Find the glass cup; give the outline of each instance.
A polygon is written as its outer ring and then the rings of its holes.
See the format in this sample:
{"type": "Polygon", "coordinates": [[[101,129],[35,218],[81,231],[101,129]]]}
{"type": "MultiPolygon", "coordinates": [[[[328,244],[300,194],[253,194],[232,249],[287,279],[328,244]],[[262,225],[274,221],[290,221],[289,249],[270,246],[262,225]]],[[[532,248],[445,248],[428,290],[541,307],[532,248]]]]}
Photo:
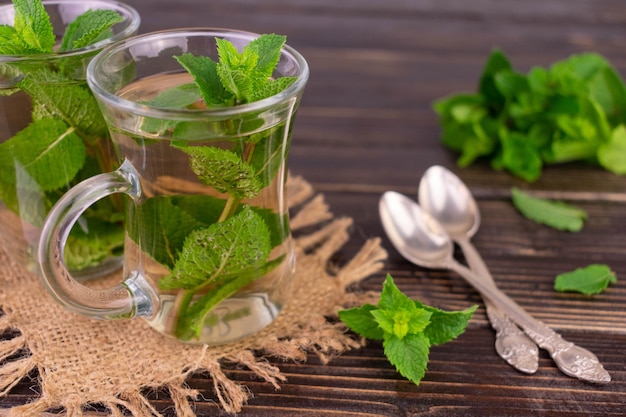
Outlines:
{"type": "Polygon", "coordinates": [[[240,49],[259,35],[239,31],[204,29],[180,29],[147,34],[126,40],[106,49],[91,62],[88,69],[88,81],[102,109],[118,154],[120,166],[117,170],[92,177],[72,188],[52,209],[43,229],[38,254],[44,283],[57,301],[72,311],[95,318],[143,317],[157,330],[186,342],[218,344],[230,342],[254,333],[272,322],[288,299],[295,265],[285,192],[287,170],[286,166],[295,114],[308,78],[308,66],[303,57],[289,46],[284,46],[272,78],[295,77],[295,81],[284,90],[268,98],[246,104],[226,107],[208,107],[194,98],[189,106],[176,109],[157,104],[165,91],[181,93],[193,85],[193,79],[173,57],[188,53],[218,60],[216,39],[226,39],[240,49]],[[112,194],[128,196],[123,282],[105,290],[93,289],[74,280],[63,261],[68,232],[84,210],[104,197],[112,194]]]}
{"type": "MultiPolygon", "coordinates": [[[[135,9],[119,2],[99,0],[49,0],[43,2],[59,44],[67,27],[78,16],[92,9],[104,9],[116,11],[122,16],[122,21],[115,24],[105,38],[91,45],[70,51],[35,55],[0,55],[0,239],[19,263],[35,270],[34,253],[45,216],[52,206],[65,191],[82,180],[100,172],[109,172],[118,166],[105,123],[97,104],[86,83],[86,69],[90,60],[106,46],[136,33],[141,19],[135,9]]],[[[83,280],[121,267],[120,255],[124,239],[123,219],[124,211],[121,199],[108,199],[86,212],[70,235],[66,252],[67,265],[83,280]]],[[[0,9],[0,24],[13,26],[15,15],[14,5],[2,5],[0,9]]]]}

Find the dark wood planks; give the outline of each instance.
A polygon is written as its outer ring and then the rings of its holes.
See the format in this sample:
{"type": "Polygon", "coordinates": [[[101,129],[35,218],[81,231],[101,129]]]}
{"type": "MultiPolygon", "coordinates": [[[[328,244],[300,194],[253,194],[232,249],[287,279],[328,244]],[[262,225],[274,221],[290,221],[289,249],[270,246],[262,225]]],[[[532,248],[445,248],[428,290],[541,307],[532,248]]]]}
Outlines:
{"type": "MultiPolygon", "coordinates": [[[[483,163],[461,170],[455,166],[456,155],[440,146],[438,120],[431,108],[433,101],[450,93],[473,90],[488,52],[499,46],[521,72],[565,58],[570,54],[588,51],[603,53],[626,75],[626,4],[621,0],[413,0],[128,0],[143,15],[142,32],[178,27],[208,26],[287,34],[289,43],[305,55],[311,67],[311,78],[295,125],[290,164],[292,173],[302,175],[325,195],[334,214],[354,218],[353,238],[332,261],[344,264],[367,238],[381,236],[390,256],[383,272],[364,281],[359,290],[378,290],[386,272],[393,273],[398,285],[410,295],[444,308],[465,308],[482,300],[462,279],[446,271],[429,271],[409,264],[395,252],[383,234],[376,205],[381,192],[390,188],[414,196],[420,175],[430,164],[444,164],[457,172],[477,196],[484,223],[474,240],[501,288],[536,317],[562,331],[565,337],[595,352],[614,376],[612,384],[596,386],[565,377],[543,351],[538,373],[532,377],[516,372],[495,355],[493,336],[481,306],[466,333],[452,343],[432,349],[428,373],[420,386],[405,382],[385,360],[381,344],[373,343],[335,358],[324,366],[314,355],[302,364],[269,359],[284,371],[289,380],[278,390],[254,378],[246,369],[229,369],[229,375],[249,387],[255,395],[240,416],[459,416],[619,416],[626,410],[626,361],[623,347],[626,343],[626,229],[626,179],[580,163],[547,168],[540,180],[530,186],[483,163]],[[556,232],[521,218],[509,203],[509,189],[519,185],[539,195],[564,199],[585,208],[591,217],[582,233],[574,234],[556,232]],[[621,281],[606,293],[592,297],[554,293],[552,284],[555,274],[594,262],[611,264],[621,281]]],[[[204,375],[193,375],[188,384],[201,390],[204,400],[196,404],[198,416],[225,415],[216,404],[211,381],[204,375]]],[[[2,407],[21,404],[36,396],[36,381],[25,380],[0,401],[2,407]]],[[[165,393],[153,393],[154,402],[166,417],[174,415],[165,393]]]]}

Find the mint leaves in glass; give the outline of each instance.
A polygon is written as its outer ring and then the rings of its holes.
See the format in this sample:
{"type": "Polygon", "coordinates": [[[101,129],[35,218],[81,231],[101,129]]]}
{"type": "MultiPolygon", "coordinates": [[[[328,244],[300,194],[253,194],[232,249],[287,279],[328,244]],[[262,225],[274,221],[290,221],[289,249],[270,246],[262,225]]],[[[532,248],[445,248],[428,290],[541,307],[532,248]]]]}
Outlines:
{"type": "MultiPolygon", "coordinates": [[[[117,2],[90,0],[14,0],[13,5],[0,6],[0,127],[0,227],[7,244],[22,263],[32,263],[32,251],[38,241],[40,229],[49,210],[59,197],[73,185],[97,173],[110,171],[118,166],[104,120],[96,102],[86,83],[85,76],[87,64],[104,46],[134,34],[139,26],[139,16],[133,8],[117,2]]],[[[119,265],[119,254],[123,245],[123,201],[110,199],[86,212],[68,239],[66,261],[71,270],[80,271],[84,277],[93,276],[119,265]]]]}
{"type": "Polygon", "coordinates": [[[161,332],[187,342],[216,344],[229,342],[254,333],[272,322],[289,298],[295,262],[286,202],[287,159],[295,114],[308,77],[308,67],[301,55],[286,45],[284,36],[206,29],[185,29],[148,34],[130,39],[105,50],[88,67],[88,81],[104,113],[119,159],[120,169],[80,183],[55,206],[46,223],[38,254],[45,282],[56,301],[79,313],[99,318],[144,317],[161,332]],[[85,291],[66,279],[66,267],[54,261],[65,249],[65,233],[76,222],[77,213],[106,196],[118,193],[128,194],[124,256],[124,282],[106,291],[85,291]]]}

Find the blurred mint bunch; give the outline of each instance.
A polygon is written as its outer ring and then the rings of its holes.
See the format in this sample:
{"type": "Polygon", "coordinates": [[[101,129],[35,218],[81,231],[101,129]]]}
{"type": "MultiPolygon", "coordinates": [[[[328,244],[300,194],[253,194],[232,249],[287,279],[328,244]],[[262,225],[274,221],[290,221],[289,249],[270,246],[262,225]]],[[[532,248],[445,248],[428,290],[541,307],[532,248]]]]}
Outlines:
{"type": "Polygon", "coordinates": [[[457,164],[465,168],[481,157],[489,159],[494,169],[505,170],[530,183],[540,177],[543,166],[574,161],[583,161],[598,165],[616,174],[626,174],[626,88],[618,73],[605,58],[597,54],[589,53],[574,55],[547,68],[535,67],[526,74],[515,72],[505,54],[495,49],[488,58],[476,94],[455,94],[434,102],[434,109],[439,114],[444,145],[460,154],[457,164]]]}

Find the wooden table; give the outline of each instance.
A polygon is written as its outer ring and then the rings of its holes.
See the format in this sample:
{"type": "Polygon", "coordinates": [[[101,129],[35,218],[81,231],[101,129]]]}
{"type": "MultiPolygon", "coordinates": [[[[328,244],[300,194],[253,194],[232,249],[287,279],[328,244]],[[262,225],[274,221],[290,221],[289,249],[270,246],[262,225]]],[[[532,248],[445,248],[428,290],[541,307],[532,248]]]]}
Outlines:
{"type": "MultiPolygon", "coordinates": [[[[289,379],[278,392],[271,385],[254,380],[247,371],[232,369],[228,375],[248,386],[255,394],[239,416],[614,416],[626,412],[626,179],[579,163],[548,168],[538,182],[526,185],[506,173],[493,171],[485,162],[462,170],[455,166],[456,155],[441,146],[438,119],[430,106],[436,99],[455,92],[474,91],[485,60],[494,46],[502,49],[521,72],[535,65],[546,66],[575,52],[590,51],[602,53],[626,76],[626,3],[622,0],[413,0],[175,0],[127,0],[142,13],[142,32],[186,26],[214,26],[286,34],[289,43],[307,58],[312,72],[295,126],[290,163],[292,172],[303,176],[325,195],[334,213],[354,218],[353,239],[333,261],[343,263],[368,237],[381,236],[390,256],[383,272],[361,283],[364,289],[378,290],[387,271],[404,292],[429,304],[448,309],[460,309],[479,302],[481,306],[467,331],[455,341],[432,349],[427,375],[419,386],[405,381],[385,359],[380,343],[370,342],[364,349],[349,351],[323,366],[313,354],[306,363],[275,362],[289,379]],[[376,208],[381,192],[392,189],[413,196],[422,171],[434,163],[452,168],[476,194],[484,222],[474,241],[501,288],[537,318],[561,332],[564,337],[595,352],[614,379],[607,385],[593,385],[564,376],[545,352],[541,352],[539,371],[531,376],[517,372],[495,354],[493,330],[488,325],[479,295],[454,272],[424,270],[403,260],[384,236],[376,208]],[[509,191],[512,186],[524,187],[543,196],[564,199],[586,209],[590,217],[583,231],[575,234],[555,231],[522,218],[511,205],[509,191]],[[556,274],[592,263],[606,263],[612,267],[620,281],[603,294],[592,297],[558,293],[551,288],[556,274]]],[[[30,391],[25,384],[0,401],[3,408],[27,400],[30,391]]],[[[191,388],[200,388],[207,399],[214,398],[211,382],[199,375],[189,381],[191,388]]],[[[213,401],[196,403],[199,417],[222,413],[213,401]]],[[[168,401],[157,398],[154,403],[168,415],[168,401]]]]}

